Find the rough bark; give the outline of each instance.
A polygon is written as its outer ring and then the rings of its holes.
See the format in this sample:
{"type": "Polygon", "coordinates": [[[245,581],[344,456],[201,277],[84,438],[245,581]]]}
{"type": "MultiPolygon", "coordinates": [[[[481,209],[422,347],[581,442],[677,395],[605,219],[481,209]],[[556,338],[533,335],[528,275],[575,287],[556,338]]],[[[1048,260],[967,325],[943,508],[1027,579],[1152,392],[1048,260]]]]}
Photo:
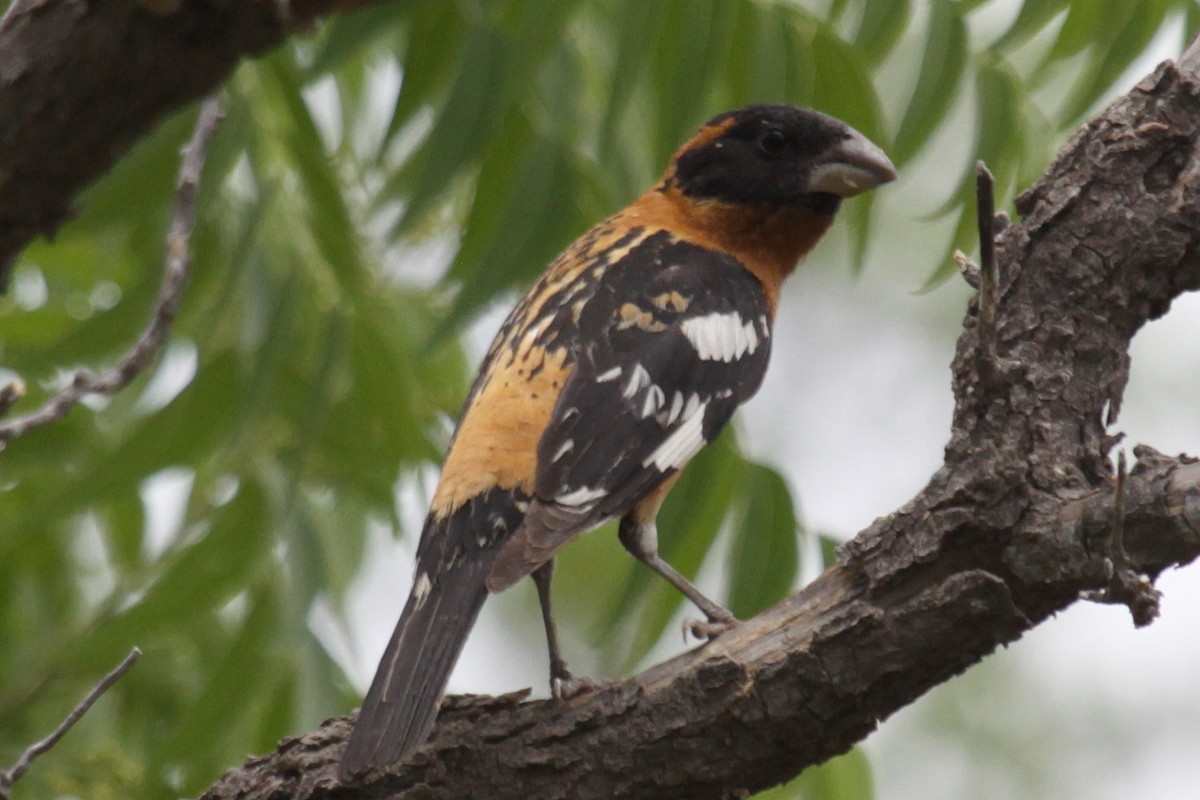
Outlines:
{"type": "Polygon", "coordinates": [[[952,369],[956,408],[944,465],[914,499],[846,544],[838,564],[798,594],[717,640],[595,694],[568,702],[521,702],[521,696],[448,699],[429,745],[408,763],[347,788],[336,785],[336,767],[349,721],[337,718],[222,777],[203,798],[332,797],[461,798],[726,798],[765,788],[850,747],[896,710],[1085,595],[1128,604],[1142,623],[1152,618],[1157,598],[1150,581],[1167,568],[1200,556],[1200,463],[1138,447],[1138,461],[1118,492],[1108,452],[1117,439],[1113,426],[1128,374],[1130,340],[1142,324],[1165,313],[1175,296],[1200,286],[1200,83],[1193,73],[1168,62],[1073,137],[1043,178],[1016,203],[1023,220],[998,232],[994,327],[981,339],[978,300],[968,309],[952,369]]]}
{"type": "Polygon", "coordinates": [[[291,32],[310,26],[316,17],[363,4],[369,0],[81,0],[16,0],[0,22],[0,289],[5,285],[13,258],[37,235],[51,236],[72,214],[73,197],[111,167],[129,148],[167,114],[207,94],[223,83],[242,58],[258,55],[281,43],[291,32]]]}

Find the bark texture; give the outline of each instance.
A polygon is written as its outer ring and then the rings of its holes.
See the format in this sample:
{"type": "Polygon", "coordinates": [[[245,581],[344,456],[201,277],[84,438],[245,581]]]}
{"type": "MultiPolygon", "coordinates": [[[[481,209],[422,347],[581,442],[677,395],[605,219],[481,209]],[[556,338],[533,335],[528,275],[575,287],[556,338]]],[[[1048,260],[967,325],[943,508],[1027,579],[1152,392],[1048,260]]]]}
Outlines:
{"type": "Polygon", "coordinates": [[[768,787],[849,748],[897,709],[1084,596],[1128,604],[1140,623],[1152,619],[1158,599],[1150,581],[1167,568],[1200,556],[1200,463],[1138,447],[1138,461],[1117,493],[1110,457],[1116,416],[1128,374],[1130,339],[1143,323],[1164,314],[1177,295],[1200,286],[1200,85],[1192,71],[1168,62],[1071,139],[1044,177],[1017,201],[1022,220],[998,232],[994,327],[981,331],[978,299],[968,309],[952,369],[956,408],[944,465],[914,499],[846,544],[838,563],[805,590],[715,641],[593,695],[566,702],[521,702],[522,696],[447,699],[432,739],[410,762],[346,788],[336,783],[336,763],[349,728],[347,719],[334,720],[223,776],[203,798],[621,798],[731,798],[768,787]]]}
{"type": "Polygon", "coordinates": [[[366,0],[16,0],[0,22],[0,289],[6,284],[12,260],[36,235],[51,236],[72,214],[72,198],[111,166],[164,116],[216,89],[243,58],[258,55],[281,43],[290,32],[310,25],[317,16],[364,4],[366,0]]]}

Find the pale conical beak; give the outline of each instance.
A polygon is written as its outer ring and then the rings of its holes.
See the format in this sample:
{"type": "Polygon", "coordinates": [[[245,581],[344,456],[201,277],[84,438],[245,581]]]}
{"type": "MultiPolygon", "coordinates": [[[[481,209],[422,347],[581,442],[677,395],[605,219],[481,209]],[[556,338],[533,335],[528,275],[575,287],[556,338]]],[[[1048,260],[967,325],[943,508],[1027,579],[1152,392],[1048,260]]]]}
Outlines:
{"type": "Polygon", "coordinates": [[[826,192],[845,198],[859,194],[896,179],[898,175],[894,165],[882,150],[858,131],[850,129],[846,137],[827,151],[813,167],[808,187],[810,192],[826,192]]]}

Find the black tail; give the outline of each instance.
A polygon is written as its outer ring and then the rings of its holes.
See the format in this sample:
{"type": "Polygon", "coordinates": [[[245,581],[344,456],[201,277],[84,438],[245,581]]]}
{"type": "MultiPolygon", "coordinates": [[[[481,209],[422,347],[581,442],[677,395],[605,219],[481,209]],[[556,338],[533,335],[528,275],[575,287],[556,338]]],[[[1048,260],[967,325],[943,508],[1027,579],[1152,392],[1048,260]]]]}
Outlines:
{"type": "Polygon", "coordinates": [[[484,583],[487,565],[467,563],[429,576],[419,575],[364,701],[341,762],[339,776],[344,783],[371,767],[383,767],[400,761],[422,744],[434,723],[439,702],[452,669],[487,595],[484,583]]]}

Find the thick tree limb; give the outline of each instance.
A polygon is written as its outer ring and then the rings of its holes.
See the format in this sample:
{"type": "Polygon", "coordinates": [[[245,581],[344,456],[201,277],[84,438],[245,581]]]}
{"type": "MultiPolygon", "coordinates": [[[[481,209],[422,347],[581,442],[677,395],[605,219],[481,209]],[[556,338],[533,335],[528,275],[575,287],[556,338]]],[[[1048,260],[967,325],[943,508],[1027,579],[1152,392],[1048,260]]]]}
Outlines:
{"type": "Polygon", "coordinates": [[[1142,324],[1163,314],[1177,295],[1200,286],[1200,80],[1168,62],[1071,139],[1044,177],[1017,201],[1023,220],[1000,229],[995,242],[995,312],[985,375],[981,374],[978,302],[969,307],[953,366],[956,408],[944,465],[916,498],[845,545],[839,562],[805,590],[719,639],[591,696],[567,702],[519,702],[521,697],[449,699],[430,744],[408,763],[349,789],[336,784],[336,763],[349,727],[346,719],[337,719],[222,777],[203,798],[332,797],[461,798],[727,798],[769,786],[850,747],[896,710],[1088,593],[1111,589],[1117,569],[1127,569],[1138,583],[1200,556],[1200,464],[1141,448],[1117,506],[1108,451],[1120,437],[1109,433],[1128,375],[1130,339],[1142,324]]]}
{"type": "Polygon", "coordinates": [[[258,55],[280,44],[288,34],[311,24],[316,17],[372,2],[368,0],[88,0],[16,0],[0,22],[0,290],[5,284],[13,258],[37,235],[51,236],[72,214],[72,198],[114,164],[140,138],[167,114],[217,89],[244,57],[258,55]]]}

